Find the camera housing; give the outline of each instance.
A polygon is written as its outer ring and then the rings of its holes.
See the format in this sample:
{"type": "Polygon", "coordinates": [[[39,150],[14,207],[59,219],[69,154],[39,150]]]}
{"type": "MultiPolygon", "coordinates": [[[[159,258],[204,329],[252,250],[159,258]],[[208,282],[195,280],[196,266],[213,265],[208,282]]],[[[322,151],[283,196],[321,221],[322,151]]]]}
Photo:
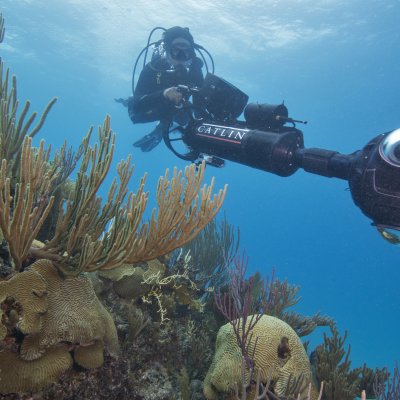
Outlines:
{"type": "Polygon", "coordinates": [[[201,100],[201,106],[211,119],[217,122],[224,122],[233,121],[241,115],[248,101],[249,97],[238,88],[221,78],[211,73],[207,73],[202,87],[198,93],[198,96],[201,100]]]}
{"type": "Polygon", "coordinates": [[[210,165],[221,167],[226,159],[281,176],[290,176],[300,168],[308,172],[327,177],[334,177],[348,181],[354,202],[366,216],[372,219],[375,226],[400,230],[400,129],[379,135],[373,139],[362,149],[348,155],[325,149],[304,147],[303,134],[295,125],[297,121],[289,117],[288,109],[283,103],[278,105],[253,103],[247,104],[248,96],[228,82],[212,74],[207,74],[203,88],[195,91],[199,96],[200,110],[197,105],[194,111],[202,117],[193,119],[184,127],[174,128],[182,133],[182,139],[190,151],[186,154],[179,154],[173,149],[169,137],[164,138],[168,147],[179,157],[189,161],[204,160],[213,160],[210,165]],[[245,120],[237,120],[243,111],[245,120]]]}

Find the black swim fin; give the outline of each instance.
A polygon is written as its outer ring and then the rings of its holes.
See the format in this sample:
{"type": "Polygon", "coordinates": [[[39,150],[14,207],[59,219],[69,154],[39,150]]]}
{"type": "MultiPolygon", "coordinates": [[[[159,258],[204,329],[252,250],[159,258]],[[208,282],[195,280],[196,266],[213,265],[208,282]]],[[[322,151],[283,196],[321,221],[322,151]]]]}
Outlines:
{"type": "Polygon", "coordinates": [[[133,146],[141,149],[141,151],[145,152],[149,152],[159,144],[162,139],[163,133],[163,127],[161,123],[159,123],[154,130],[137,141],[133,143],[133,146]]]}
{"type": "Polygon", "coordinates": [[[114,98],[114,101],[121,104],[125,107],[128,107],[129,102],[129,98],[114,98]]]}

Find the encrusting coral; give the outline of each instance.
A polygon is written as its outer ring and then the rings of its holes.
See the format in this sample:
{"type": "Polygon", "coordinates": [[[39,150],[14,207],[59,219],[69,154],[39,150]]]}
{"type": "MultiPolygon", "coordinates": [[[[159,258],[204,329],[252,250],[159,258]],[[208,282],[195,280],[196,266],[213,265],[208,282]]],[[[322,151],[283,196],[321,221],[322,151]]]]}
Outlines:
{"type": "MultiPolygon", "coordinates": [[[[97,193],[108,174],[114,152],[115,136],[111,129],[108,115],[98,131],[98,143],[90,146],[92,128],[84,138],[76,154],[64,147],[50,160],[50,151],[45,149],[43,140],[37,148],[33,147],[32,138],[40,130],[55,99],[49,103],[35,127],[31,128],[37,113],[28,117],[29,101],[18,114],[17,86],[15,76],[9,84],[9,69],[5,72],[0,58],[0,234],[7,245],[9,268],[0,275],[5,277],[0,283],[0,393],[35,390],[54,381],[62,371],[70,367],[72,358],[83,367],[93,368],[103,364],[103,351],[105,347],[111,354],[117,351],[117,337],[115,327],[111,317],[98,300],[86,272],[114,269],[122,265],[133,264],[154,259],[184,245],[195,237],[214,217],[222,205],[227,187],[213,195],[214,180],[210,185],[202,185],[205,165],[185,167],[184,172],[174,169],[171,179],[168,170],[159,180],[157,190],[157,206],[151,214],[150,221],[144,224],[142,220],[149,194],[144,189],[146,177],[142,178],[135,194],[128,194],[128,184],[133,171],[129,158],[117,165],[119,184],[115,178],[110,186],[105,202],[97,193]],[[39,246],[35,240],[54,206],[58,208],[57,219],[49,237],[39,246]],[[55,199],[55,193],[77,167],[76,179],[69,192],[68,197],[55,199]]],[[[0,14],[0,32],[2,40],[4,21],[0,14]]]]}
{"type": "Polygon", "coordinates": [[[99,271],[98,276],[111,282],[113,290],[116,294],[122,298],[135,300],[146,294],[150,291],[151,286],[145,283],[146,278],[156,275],[164,278],[166,271],[166,266],[156,259],[133,267],[130,265],[124,265],[113,270],[99,271]]]}
{"type": "MultiPolygon", "coordinates": [[[[302,342],[290,326],[277,318],[271,316],[263,315],[254,327],[249,342],[249,347],[254,349],[254,370],[264,384],[272,378],[274,393],[278,396],[290,395],[291,385],[296,381],[302,380],[300,391],[300,399],[306,399],[309,384],[312,378],[310,363],[302,342]],[[282,353],[282,339],[287,345],[287,350],[282,353]]],[[[228,393],[241,386],[243,377],[241,372],[242,356],[232,325],[228,323],[221,327],[217,336],[214,358],[204,382],[204,395],[209,400],[217,399],[218,392],[228,393]]],[[[312,388],[311,400],[319,398],[315,388],[312,388]]]]}

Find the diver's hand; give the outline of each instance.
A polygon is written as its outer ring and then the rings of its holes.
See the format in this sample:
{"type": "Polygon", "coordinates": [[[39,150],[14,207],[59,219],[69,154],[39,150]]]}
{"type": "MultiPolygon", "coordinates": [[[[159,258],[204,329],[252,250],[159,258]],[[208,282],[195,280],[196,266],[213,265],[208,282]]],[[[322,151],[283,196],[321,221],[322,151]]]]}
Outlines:
{"type": "Polygon", "coordinates": [[[172,87],[165,89],[163,93],[164,97],[175,104],[175,105],[179,105],[181,103],[183,98],[183,94],[179,91],[177,87],[172,87]]]}

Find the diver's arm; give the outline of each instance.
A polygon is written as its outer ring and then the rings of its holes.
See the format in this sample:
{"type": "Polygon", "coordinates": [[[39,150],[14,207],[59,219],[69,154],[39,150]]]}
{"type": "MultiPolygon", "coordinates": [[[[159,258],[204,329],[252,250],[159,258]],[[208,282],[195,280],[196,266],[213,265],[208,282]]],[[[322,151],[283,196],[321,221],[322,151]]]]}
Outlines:
{"type": "Polygon", "coordinates": [[[148,122],[160,120],[167,114],[170,108],[170,104],[163,94],[165,88],[158,84],[156,72],[148,66],[146,66],[140,76],[136,87],[134,95],[129,105],[129,115],[134,123],[141,122],[148,122]]]}

